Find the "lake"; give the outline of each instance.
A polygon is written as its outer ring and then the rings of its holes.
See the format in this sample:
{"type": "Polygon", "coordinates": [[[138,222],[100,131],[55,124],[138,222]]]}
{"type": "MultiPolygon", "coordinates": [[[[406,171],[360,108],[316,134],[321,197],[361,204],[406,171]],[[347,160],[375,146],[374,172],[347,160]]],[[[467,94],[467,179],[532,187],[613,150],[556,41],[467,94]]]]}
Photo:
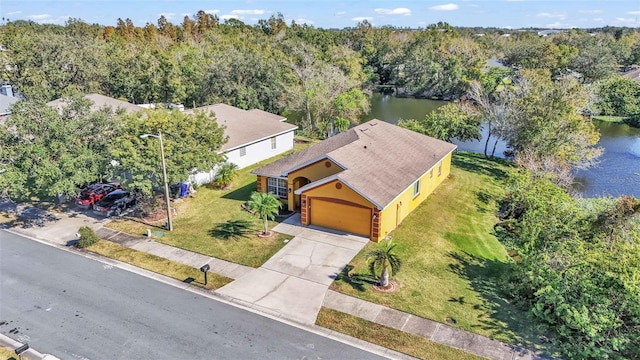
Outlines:
{"type": "MultiPolygon", "coordinates": [[[[630,127],[623,124],[595,121],[596,128],[600,131],[601,137],[598,144],[604,151],[597,166],[589,169],[577,171],[576,175],[577,187],[585,197],[631,195],[640,198],[640,129],[630,127]]],[[[446,102],[423,99],[401,98],[379,94],[374,94],[371,99],[371,108],[370,113],[362,117],[363,121],[375,118],[396,124],[399,119],[420,119],[430,112],[447,103],[446,102]]],[[[479,152],[483,152],[487,129],[483,129],[481,141],[457,142],[459,150],[479,152]]],[[[499,144],[496,150],[496,155],[501,156],[506,148],[504,143],[499,144]]]]}

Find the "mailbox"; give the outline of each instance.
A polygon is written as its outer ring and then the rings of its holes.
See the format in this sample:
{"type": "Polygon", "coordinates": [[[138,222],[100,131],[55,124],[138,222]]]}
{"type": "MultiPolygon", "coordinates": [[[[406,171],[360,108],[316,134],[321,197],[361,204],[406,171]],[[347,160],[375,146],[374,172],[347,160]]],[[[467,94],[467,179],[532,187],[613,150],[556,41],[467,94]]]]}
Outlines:
{"type": "Polygon", "coordinates": [[[21,356],[21,354],[28,350],[29,349],[29,345],[27,344],[25,344],[15,349],[15,354],[21,356]]]}
{"type": "Polygon", "coordinates": [[[210,268],[209,264],[204,264],[200,269],[204,274],[204,285],[207,285],[207,272],[210,268]]]}

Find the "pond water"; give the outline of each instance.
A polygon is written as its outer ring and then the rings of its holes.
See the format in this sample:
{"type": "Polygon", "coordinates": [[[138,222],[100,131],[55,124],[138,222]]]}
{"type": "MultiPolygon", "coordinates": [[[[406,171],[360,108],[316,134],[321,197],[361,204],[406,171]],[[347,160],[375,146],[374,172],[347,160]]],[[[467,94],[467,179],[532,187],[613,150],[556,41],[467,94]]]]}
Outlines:
{"type": "MultiPolygon", "coordinates": [[[[640,198],[640,129],[634,128],[621,124],[595,121],[595,125],[601,134],[599,145],[605,150],[597,166],[586,170],[581,170],[576,173],[577,188],[582,191],[584,197],[631,195],[640,198]]],[[[374,94],[371,100],[371,108],[370,113],[363,117],[363,121],[375,118],[396,124],[399,119],[420,119],[430,112],[447,103],[446,102],[423,99],[401,98],[386,95],[374,94]]],[[[457,142],[459,150],[479,152],[483,152],[487,129],[483,129],[481,141],[457,142]]],[[[495,154],[501,156],[506,148],[505,143],[498,143],[495,154]]]]}

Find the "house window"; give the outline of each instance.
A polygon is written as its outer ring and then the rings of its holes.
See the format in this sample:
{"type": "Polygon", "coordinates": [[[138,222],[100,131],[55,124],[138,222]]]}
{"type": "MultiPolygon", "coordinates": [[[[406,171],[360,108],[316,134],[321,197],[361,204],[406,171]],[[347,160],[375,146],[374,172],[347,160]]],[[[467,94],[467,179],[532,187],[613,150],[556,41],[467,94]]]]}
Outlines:
{"type": "Polygon", "coordinates": [[[274,150],[278,147],[277,146],[276,137],[271,137],[271,149],[274,150]]]}
{"type": "Polygon", "coordinates": [[[246,147],[241,147],[239,150],[239,154],[241,157],[246,156],[246,147]]]}
{"type": "Polygon", "coordinates": [[[438,176],[442,175],[441,174],[442,166],[441,162],[438,166],[438,176]]]}
{"type": "Polygon", "coordinates": [[[433,178],[433,167],[430,172],[430,178],[433,178]]]}
{"type": "Polygon", "coordinates": [[[413,196],[416,197],[420,192],[420,180],[418,180],[414,183],[413,188],[413,196]]]}
{"type": "Polygon", "coordinates": [[[286,180],[275,178],[268,178],[267,185],[267,192],[274,194],[281,198],[287,198],[287,184],[286,180]]]}

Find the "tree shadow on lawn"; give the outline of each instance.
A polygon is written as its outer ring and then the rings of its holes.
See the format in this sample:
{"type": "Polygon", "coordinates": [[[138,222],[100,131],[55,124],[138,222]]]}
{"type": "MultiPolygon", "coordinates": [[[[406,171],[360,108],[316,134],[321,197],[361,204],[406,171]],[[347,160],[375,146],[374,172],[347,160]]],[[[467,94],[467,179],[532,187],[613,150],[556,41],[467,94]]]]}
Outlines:
{"type": "Polygon", "coordinates": [[[254,224],[249,221],[241,219],[236,220],[230,220],[226,222],[217,224],[209,231],[209,235],[210,235],[216,238],[221,238],[225,240],[233,239],[241,237],[248,238],[251,234],[255,232],[253,228],[254,224]]]}
{"type": "Polygon", "coordinates": [[[226,199],[242,201],[247,201],[250,197],[252,192],[257,190],[257,186],[255,181],[248,184],[227,193],[220,197],[226,199]]]}
{"type": "Polygon", "coordinates": [[[483,155],[479,154],[465,153],[459,153],[452,158],[452,164],[456,167],[474,173],[488,175],[497,179],[503,179],[509,174],[497,166],[493,166],[493,167],[485,165],[486,162],[495,162],[498,164],[505,166],[512,166],[509,162],[503,159],[485,159],[483,155]]]}
{"type": "Polygon", "coordinates": [[[378,280],[377,278],[368,273],[349,273],[354,269],[353,265],[347,264],[342,270],[335,278],[336,281],[341,281],[349,285],[354,289],[361,292],[367,291],[366,290],[367,285],[371,286],[377,284],[378,280]]]}
{"type": "Polygon", "coordinates": [[[510,271],[510,265],[504,262],[476,257],[466,252],[458,253],[450,252],[448,256],[455,261],[449,265],[451,271],[462,278],[468,280],[471,286],[482,298],[482,304],[467,303],[462,296],[458,298],[453,297],[448,301],[457,303],[463,306],[472,306],[487,315],[481,315],[479,327],[489,332],[495,337],[508,338],[512,343],[535,350],[541,350],[547,352],[552,350],[550,344],[542,340],[546,334],[544,325],[535,323],[531,315],[512,304],[501,294],[501,277],[510,271]]]}

